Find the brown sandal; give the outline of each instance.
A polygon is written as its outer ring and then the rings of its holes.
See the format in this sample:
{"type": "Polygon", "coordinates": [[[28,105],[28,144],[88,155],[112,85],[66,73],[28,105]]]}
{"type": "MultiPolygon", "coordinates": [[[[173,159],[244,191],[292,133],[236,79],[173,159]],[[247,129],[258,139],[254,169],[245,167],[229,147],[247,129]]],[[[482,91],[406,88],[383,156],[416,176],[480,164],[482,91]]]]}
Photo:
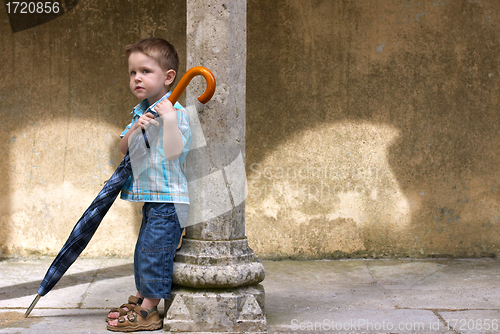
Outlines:
{"type": "Polygon", "coordinates": [[[156,330],[162,328],[162,320],[160,319],[158,311],[156,306],[150,309],[146,309],[139,306],[135,306],[133,310],[127,313],[127,315],[119,317],[117,326],[112,326],[108,324],[107,327],[108,330],[122,332],[128,332],[150,330],[156,330]]]}
{"type": "Polygon", "coordinates": [[[136,305],[141,305],[144,299],[131,295],[128,300],[128,303],[123,304],[118,308],[111,308],[109,312],[108,313],[108,317],[106,318],[106,322],[114,320],[116,320],[120,317],[124,316],[129,312],[133,310],[136,305]],[[111,318],[110,319],[109,314],[113,312],[118,312],[119,316],[116,318],[111,318]]]}

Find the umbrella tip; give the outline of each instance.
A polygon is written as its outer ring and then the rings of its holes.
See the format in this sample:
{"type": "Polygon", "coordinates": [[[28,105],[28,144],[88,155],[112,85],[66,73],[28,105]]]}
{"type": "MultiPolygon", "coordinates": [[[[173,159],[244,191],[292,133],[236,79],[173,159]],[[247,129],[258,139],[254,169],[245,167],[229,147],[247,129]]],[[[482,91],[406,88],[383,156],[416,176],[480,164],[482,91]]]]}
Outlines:
{"type": "Polygon", "coordinates": [[[27,310],[25,314],[25,318],[27,318],[37,303],[41,297],[38,293],[37,295],[27,310]]]}

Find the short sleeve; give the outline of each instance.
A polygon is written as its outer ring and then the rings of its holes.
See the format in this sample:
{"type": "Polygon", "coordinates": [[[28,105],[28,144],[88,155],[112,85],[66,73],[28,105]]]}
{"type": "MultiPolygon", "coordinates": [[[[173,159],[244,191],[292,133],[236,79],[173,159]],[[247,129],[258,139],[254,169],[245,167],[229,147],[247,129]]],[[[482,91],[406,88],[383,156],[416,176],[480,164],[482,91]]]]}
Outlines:
{"type": "Polygon", "coordinates": [[[133,122],[131,122],[124,130],[120,135],[120,138],[123,138],[125,135],[131,128],[133,124],[133,122]]]}

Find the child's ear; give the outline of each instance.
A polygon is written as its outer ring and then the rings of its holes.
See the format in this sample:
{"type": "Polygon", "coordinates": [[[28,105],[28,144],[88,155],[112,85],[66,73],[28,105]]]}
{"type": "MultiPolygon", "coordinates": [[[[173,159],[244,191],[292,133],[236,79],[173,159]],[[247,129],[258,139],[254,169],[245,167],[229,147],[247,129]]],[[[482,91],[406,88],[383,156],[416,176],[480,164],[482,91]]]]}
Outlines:
{"type": "Polygon", "coordinates": [[[165,72],[165,84],[166,86],[170,86],[173,82],[175,80],[176,74],[175,70],[171,69],[165,72]]]}

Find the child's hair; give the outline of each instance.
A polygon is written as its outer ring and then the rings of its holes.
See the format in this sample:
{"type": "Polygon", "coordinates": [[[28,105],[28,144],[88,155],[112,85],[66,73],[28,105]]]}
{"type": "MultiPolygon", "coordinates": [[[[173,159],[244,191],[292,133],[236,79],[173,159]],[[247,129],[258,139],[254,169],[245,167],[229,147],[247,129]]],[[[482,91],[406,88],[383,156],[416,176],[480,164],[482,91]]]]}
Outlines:
{"type": "Polygon", "coordinates": [[[177,73],[178,69],[179,63],[178,55],[173,45],[167,41],[163,39],[159,38],[147,38],[126,46],[125,51],[126,58],[128,59],[131,53],[136,52],[141,52],[151,57],[157,61],[162,69],[165,71],[172,69],[177,73]]]}

